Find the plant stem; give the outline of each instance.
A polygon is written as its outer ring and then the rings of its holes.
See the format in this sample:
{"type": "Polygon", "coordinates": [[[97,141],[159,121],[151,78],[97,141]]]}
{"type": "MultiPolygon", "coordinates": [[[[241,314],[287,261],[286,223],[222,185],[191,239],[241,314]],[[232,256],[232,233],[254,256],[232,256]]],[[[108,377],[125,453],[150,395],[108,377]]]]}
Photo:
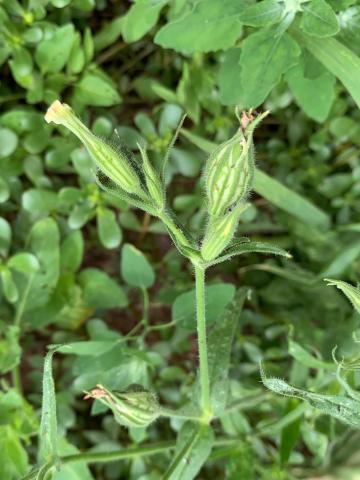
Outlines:
{"type": "Polygon", "coordinates": [[[77,462],[93,463],[98,462],[106,462],[133,458],[153,455],[159,453],[163,453],[175,447],[176,442],[172,441],[167,441],[143,446],[125,449],[118,451],[108,452],[88,453],[69,455],[61,458],[61,464],[67,464],[77,462]]]}
{"type": "Polygon", "coordinates": [[[209,371],[208,366],[207,337],[206,339],[206,323],[205,300],[205,268],[199,265],[194,265],[195,271],[196,306],[197,328],[199,360],[199,368],[201,396],[200,402],[202,411],[205,419],[208,421],[211,416],[210,387],[209,371]]]}

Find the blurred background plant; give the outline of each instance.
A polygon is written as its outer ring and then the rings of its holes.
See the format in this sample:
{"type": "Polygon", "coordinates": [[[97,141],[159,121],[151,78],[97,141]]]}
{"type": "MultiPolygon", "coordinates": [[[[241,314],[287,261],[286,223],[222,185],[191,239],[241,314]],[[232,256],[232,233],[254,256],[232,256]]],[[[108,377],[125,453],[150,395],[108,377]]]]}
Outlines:
{"type": "MultiPolygon", "coordinates": [[[[98,401],[92,407],[81,399],[81,394],[98,383],[122,391],[135,382],[159,393],[160,401],[177,408],[191,397],[197,359],[191,270],[171,245],[161,224],[102,190],[95,183],[90,159],[74,137],[43,122],[43,111],[58,97],[72,105],[94,133],[138,154],[137,143],[145,145],[153,162],[158,166],[184,113],[189,114],[169,158],[167,177],[171,205],[193,233],[205,229],[204,180],[198,176],[209,151],[233,135],[237,126],[232,105],[272,110],[256,133],[257,163],[251,206],[243,215],[237,234],[270,241],[292,253],[293,261],[260,257],[255,253],[212,268],[208,276],[209,325],[216,324],[240,285],[252,288],[236,330],[231,365],[231,398],[248,397],[249,401],[225,413],[216,423],[216,429],[238,440],[230,446],[218,446],[201,472],[201,478],[289,479],[294,478],[356,478],[360,473],[357,431],[299,402],[267,393],[260,383],[259,361],[266,361],[266,371],[303,389],[335,395],[342,392],[330,352],[336,344],[338,358],[354,356],[359,350],[351,335],[359,329],[358,315],[340,292],[323,284],[323,278],[341,279],[356,285],[359,280],[360,253],[359,124],[360,88],[360,9],[358,0],[261,1],[231,0],[147,0],[112,2],[104,0],[0,1],[0,275],[1,279],[0,354],[1,387],[0,398],[0,478],[15,479],[28,472],[35,460],[40,416],[42,367],[47,345],[79,342],[77,349],[54,356],[54,374],[57,390],[60,454],[67,455],[85,449],[90,451],[113,450],[160,440],[172,440],[183,424],[182,419],[159,420],[149,428],[122,429],[98,401]]],[[[70,464],[55,479],[160,479],[169,462],[169,453],[100,465],[70,464]]],[[[360,382],[358,372],[353,369],[347,379],[355,391],[360,382]]]]}

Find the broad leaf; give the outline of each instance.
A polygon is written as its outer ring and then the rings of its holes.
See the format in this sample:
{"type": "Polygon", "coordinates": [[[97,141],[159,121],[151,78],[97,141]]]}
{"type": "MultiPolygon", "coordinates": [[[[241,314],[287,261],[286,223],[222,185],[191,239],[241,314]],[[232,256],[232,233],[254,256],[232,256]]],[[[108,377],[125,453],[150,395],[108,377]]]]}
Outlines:
{"type": "Polygon", "coordinates": [[[300,26],[306,34],[317,37],[326,37],[335,35],[339,30],[339,24],[335,13],[329,4],[324,0],[311,0],[311,1],[302,5],[303,15],[300,24],[300,26]]]}
{"type": "Polygon", "coordinates": [[[121,264],[121,272],[122,276],[127,283],[132,286],[142,288],[150,288],[153,284],[155,280],[155,274],[150,264],[142,252],[135,248],[133,245],[125,244],[122,249],[121,264]]]}
{"type": "Polygon", "coordinates": [[[193,480],[211,452],[214,440],[214,434],[210,426],[199,424],[194,424],[189,422],[184,424],[178,436],[176,448],[173,459],[168,469],[161,480],[193,480]]]}
{"type": "Polygon", "coordinates": [[[239,16],[243,11],[246,5],[245,0],[197,0],[191,11],[161,28],[155,37],[155,43],[165,48],[171,48],[184,53],[203,52],[209,52],[228,48],[234,45],[241,32],[241,24],[239,20],[239,16]]]}
{"type": "Polygon", "coordinates": [[[300,49],[296,42],[286,33],[281,34],[275,29],[270,29],[266,30],[261,30],[246,37],[242,44],[240,61],[241,73],[240,72],[242,105],[244,107],[258,107],[267,97],[270,92],[279,81],[283,73],[297,63],[297,58],[300,53],[300,49]]]}

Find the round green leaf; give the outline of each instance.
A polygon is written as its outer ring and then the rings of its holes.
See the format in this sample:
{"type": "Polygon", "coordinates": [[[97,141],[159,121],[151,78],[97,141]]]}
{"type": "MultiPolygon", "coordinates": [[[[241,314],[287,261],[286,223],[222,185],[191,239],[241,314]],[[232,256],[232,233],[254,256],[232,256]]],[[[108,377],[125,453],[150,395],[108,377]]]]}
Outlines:
{"type": "Polygon", "coordinates": [[[18,138],[16,134],[11,130],[7,128],[0,128],[0,158],[4,158],[9,156],[14,152],[17,147],[18,143],[18,138]]]}
{"type": "Polygon", "coordinates": [[[122,237],[122,233],[120,228],[116,220],[116,217],[114,212],[106,208],[99,208],[97,214],[97,228],[100,241],[104,247],[110,249],[118,247],[120,245],[122,237]]]}
{"type": "Polygon", "coordinates": [[[127,283],[132,286],[142,288],[148,288],[152,286],[155,280],[155,275],[153,269],[144,255],[137,249],[133,245],[125,244],[122,249],[121,266],[121,272],[122,276],[127,283]]]}

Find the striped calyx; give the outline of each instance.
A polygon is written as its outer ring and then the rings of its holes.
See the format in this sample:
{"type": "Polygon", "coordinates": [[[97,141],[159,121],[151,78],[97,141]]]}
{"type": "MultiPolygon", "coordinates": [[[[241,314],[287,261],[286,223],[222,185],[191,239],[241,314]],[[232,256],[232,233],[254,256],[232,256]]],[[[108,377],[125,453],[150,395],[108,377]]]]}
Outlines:
{"type": "Polygon", "coordinates": [[[230,243],[234,235],[241,213],[247,208],[247,204],[243,203],[240,203],[229,212],[221,217],[215,218],[211,218],[206,230],[205,236],[201,248],[201,257],[207,262],[211,261],[217,258],[230,243]]]}
{"type": "Polygon", "coordinates": [[[101,385],[97,385],[94,389],[86,393],[85,399],[93,398],[98,400],[102,403],[109,407],[114,415],[115,419],[120,425],[128,427],[145,427],[149,425],[159,417],[161,409],[158,403],[156,395],[137,386],[134,387],[125,392],[111,392],[101,385]]]}
{"type": "Polygon", "coordinates": [[[229,140],[218,146],[210,156],[206,166],[206,190],[208,202],[208,211],[211,217],[220,217],[225,214],[228,209],[236,205],[244,199],[248,193],[252,184],[254,173],[254,157],[253,134],[255,128],[268,113],[267,111],[255,118],[250,110],[249,112],[243,112],[240,121],[240,127],[236,134],[229,140]]]}
{"type": "Polygon", "coordinates": [[[84,145],[88,151],[98,169],[116,185],[128,193],[136,195],[141,198],[145,198],[146,194],[142,188],[140,180],[136,172],[125,155],[117,151],[110,145],[92,133],[80,120],[75,114],[69,105],[60,103],[57,99],[49,108],[45,116],[45,120],[49,123],[53,122],[58,125],[62,125],[69,129],[73,134],[77,136],[84,145]]]}

